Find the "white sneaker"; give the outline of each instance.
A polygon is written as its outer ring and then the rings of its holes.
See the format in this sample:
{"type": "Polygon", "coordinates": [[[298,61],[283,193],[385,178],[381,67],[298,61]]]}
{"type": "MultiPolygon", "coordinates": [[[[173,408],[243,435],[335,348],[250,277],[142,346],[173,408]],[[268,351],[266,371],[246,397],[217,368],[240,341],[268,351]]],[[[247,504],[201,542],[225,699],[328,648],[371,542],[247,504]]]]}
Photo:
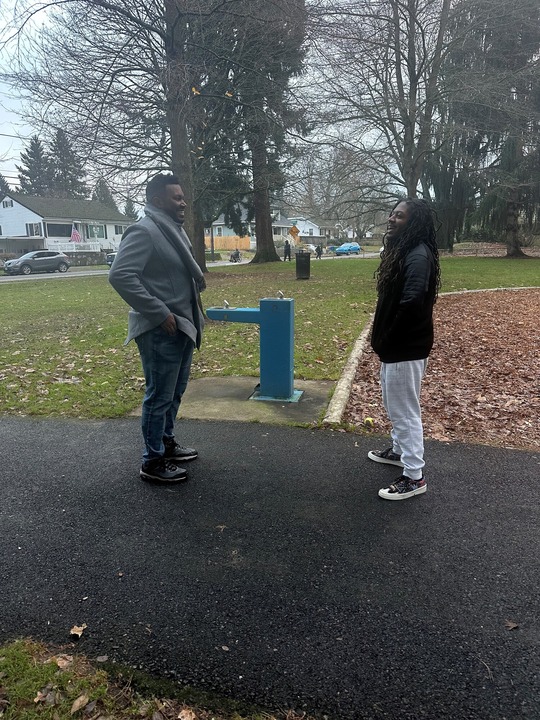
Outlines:
{"type": "Polygon", "coordinates": [[[393,465],[400,467],[404,467],[404,464],[402,463],[399,455],[393,452],[392,447],[382,451],[368,451],[368,458],[376,462],[381,463],[393,465]]]}
{"type": "Polygon", "coordinates": [[[402,475],[391,485],[387,488],[380,489],[378,493],[379,497],[388,500],[404,500],[426,492],[427,488],[427,484],[423,476],[420,480],[414,480],[406,476],[402,475]]]}

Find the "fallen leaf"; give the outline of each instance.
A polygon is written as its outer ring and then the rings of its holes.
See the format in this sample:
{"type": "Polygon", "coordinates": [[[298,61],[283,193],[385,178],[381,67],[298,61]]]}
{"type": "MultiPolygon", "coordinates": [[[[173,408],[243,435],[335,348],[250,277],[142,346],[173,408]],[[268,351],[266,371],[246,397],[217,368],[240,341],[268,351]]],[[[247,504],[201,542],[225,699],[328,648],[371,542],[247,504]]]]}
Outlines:
{"type": "Polygon", "coordinates": [[[34,701],[34,703],[44,702],[48,694],[48,692],[38,691],[37,695],[36,696],[33,701],[34,701]]]}
{"type": "Polygon", "coordinates": [[[507,630],[514,630],[518,628],[519,628],[519,624],[518,624],[511,620],[506,619],[505,622],[505,626],[507,630]]]}
{"type": "Polygon", "coordinates": [[[79,639],[82,635],[84,631],[87,627],[86,623],[84,623],[80,626],[76,626],[78,625],[73,626],[70,631],[70,636],[74,639],[79,639]]]}
{"type": "Polygon", "coordinates": [[[65,669],[73,664],[73,656],[67,655],[59,655],[51,658],[48,662],[54,662],[61,669],[65,669]]]}
{"type": "Polygon", "coordinates": [[[83,694],[76,699],[73,703],[71,709],[70,714],[73,715],[77,713],[89,703],[89,699],[87,695],[83,694]]]}
{"type": "Polygon", "coordinates": [[[189,708],[185,708],[180,711],[180,712],[177,717],[177,720],[197,720],[197,717],[195,713],[189,708]]]}

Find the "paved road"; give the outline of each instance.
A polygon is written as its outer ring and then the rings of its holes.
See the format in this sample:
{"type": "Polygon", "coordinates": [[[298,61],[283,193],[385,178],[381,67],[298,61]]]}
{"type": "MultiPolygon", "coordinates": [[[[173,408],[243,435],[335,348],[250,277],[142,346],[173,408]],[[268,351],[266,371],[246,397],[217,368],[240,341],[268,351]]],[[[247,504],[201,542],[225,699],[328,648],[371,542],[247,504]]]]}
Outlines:
{"type": "MultiPolygon", "coordinates": [[[[99,275],[108,275],[108,269],[93,269],[89,268],[88,270],[76,270],[72,269],[66,273],[35,273],[28,276],[18,275],[12,276],[0,274],[0,283],[15,282],[22,282],[32,280],[71,279],[78,277],[85,277],[99,275]]],[[[340,260],[378,257],[378,253],[364,253],[360,255],[340,256],[323,256],[322,260],[340,260]]],[[[234,264],[225,260],[220,261],[207,262],[207,267],[233,266],[234,264]]],[[[244,259],[238,264],[243,265],[249,264],[250,259],[244,259]]],[[[311,262],[317,262],[313,257],[311,262]]]]}
{"type": "Polygon", "coordinates": [[[79,647],[91,656],[103,655],[144,669],[271,707],[305,709],[337,718],[415,720],[511,720],[540,717],[539,592],[540,454],[429,442],[427,448],[429,491],[422,497],[403,503],[382,502],[375,492],[395,475],[395,469],[370,463],[365,455],[374,442],[345,433],[244,423],[184,421],[182,439],[200,448],[189,483],[173,488],[154,487],[138,481],[139,421],[134,418],[104,422],[3,418],[0,427],[0,523],[3,545],[0,561],[0,639],[28,634],[62,644],[75,622],[89,625],[79,647]],[[507,619],[519,627],[507,630],[507,619]]]}
{"type": "Polygon", "coordinates": [[[87,269],[89,270],[73,271],[69,271],[65,273],[34,273],[30,275],[0,275],[0,283],[19,282],[34,280],[46,280],[61,279],[61,280],[100,275],[107,275],[109,270],[99,269],[87,269]]]}

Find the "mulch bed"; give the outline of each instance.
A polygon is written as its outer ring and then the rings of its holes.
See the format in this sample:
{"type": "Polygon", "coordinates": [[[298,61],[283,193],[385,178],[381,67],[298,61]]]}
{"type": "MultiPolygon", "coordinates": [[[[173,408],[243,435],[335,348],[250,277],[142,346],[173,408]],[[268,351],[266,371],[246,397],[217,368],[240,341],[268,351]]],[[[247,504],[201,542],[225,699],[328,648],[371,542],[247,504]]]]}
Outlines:
{"type": "MultiPolygon", "coordinates": [[[[422,388],[422,403],[425,437],[441,441],[458,441],[540,451],[540,289],[484,291],[440,296],[435,307],[435,342],[422,388]]],[[[391,430],[380,397],[378,359],[368,347],[360,362],[343,420],[365,430],[364,419],[368,417],[374,420],[374,432],[385,434],[391,430]]]]}

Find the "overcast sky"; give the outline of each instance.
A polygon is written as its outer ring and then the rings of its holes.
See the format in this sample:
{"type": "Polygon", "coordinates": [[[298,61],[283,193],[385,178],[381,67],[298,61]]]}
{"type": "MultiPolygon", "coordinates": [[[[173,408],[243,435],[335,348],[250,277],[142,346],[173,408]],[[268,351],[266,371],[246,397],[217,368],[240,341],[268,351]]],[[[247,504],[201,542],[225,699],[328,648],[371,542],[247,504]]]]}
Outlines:
{"type": "MultiPolygon", "coordinates": [[[[9,85],[0,81],[0,171],[5,177],[8,183],[12,186],[17,180],[16,164],[20,164],[20,153],[27,143],[28,138],[34,133],[33,129],[23,123],[14,111],[20,109],[20,105],[9,85]]],[[[8,39],[13,31],[7,29],[12,19],[13,0],[0,0],[0,42],[8,39]]],[[[15,48],[11,42],[8,47],[0,51],[0,74],[7,66],[8,53],[15,48]]]]}
{"type": "Polygon", "coordinates": [[[16,181],[17,173],[15,165],[20,163],[20,151],[24,148],[26,139],[32,135],[32,129],[23,123],[14,111],[20,107],[18,101],[12,96],[10,87],[0,82],[0,171],[11,186],[16,181]]]}

